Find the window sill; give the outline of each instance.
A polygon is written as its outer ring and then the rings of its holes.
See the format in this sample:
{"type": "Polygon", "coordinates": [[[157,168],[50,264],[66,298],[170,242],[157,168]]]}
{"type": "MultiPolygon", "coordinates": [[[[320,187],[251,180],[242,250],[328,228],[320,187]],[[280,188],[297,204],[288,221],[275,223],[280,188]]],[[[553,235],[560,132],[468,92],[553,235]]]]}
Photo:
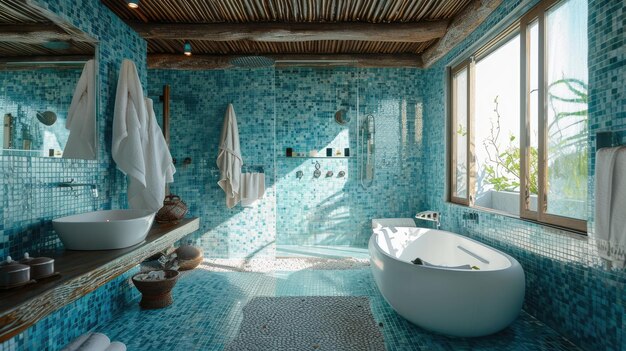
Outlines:
{"type": "Polygon", "coordinates": [[[570,228],[551,224],[534,220],[521,217],[520,216],[501,211],[495,210],[488,208],[477,206],[467,206],[460,204],[452,202],[446,200],[445,204],[454,206],[466,209],[472,211],[477,211],[492,215],[498,215],[510,218],[519,220],[524,222],[562,231],[566,234],[578,239],[585,240],[588,238],[588,231],[579,231],[575,229],[570,228]]]}

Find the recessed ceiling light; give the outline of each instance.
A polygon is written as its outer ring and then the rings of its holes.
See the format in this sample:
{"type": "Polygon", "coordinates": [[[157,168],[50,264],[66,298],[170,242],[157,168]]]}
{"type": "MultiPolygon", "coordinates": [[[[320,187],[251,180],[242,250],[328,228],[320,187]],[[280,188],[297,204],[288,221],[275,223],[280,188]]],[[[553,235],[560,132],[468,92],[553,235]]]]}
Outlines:
{"type": "Polygon", "coordinates": [[[126,0],[127,6],[130,8],[135,9],[139,7],[140,0],[126,0]]]}

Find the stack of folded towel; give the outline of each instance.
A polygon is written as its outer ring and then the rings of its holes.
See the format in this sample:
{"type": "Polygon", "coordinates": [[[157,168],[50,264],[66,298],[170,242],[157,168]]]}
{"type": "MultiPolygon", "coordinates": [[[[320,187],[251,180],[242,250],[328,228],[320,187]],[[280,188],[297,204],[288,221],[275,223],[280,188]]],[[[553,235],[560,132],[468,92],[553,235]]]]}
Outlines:
{"type": "Polygon", "coordinates": [[[127,351],[126,345],[122,343],[117,341],[111,342],[109,338],[105,335],[101,333],[91,333],[91,332],[82,335],[74,340],[69,345],[65,347],[62,351],[127,351]]]}

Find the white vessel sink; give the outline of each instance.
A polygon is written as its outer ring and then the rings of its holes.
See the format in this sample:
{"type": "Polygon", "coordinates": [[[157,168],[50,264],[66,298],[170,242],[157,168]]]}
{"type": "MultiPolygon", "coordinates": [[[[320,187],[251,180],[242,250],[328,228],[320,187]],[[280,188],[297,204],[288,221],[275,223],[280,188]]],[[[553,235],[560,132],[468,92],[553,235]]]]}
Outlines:
{"type": "Polygon", "coordinates": [[[52,221],[53,226],[67,250],[102,250],[119,249],[135,245],[145,240],[154,219],[155,213],[147,210],[128,210],[108,210],[91,212],[59,218],[52,221]]]}

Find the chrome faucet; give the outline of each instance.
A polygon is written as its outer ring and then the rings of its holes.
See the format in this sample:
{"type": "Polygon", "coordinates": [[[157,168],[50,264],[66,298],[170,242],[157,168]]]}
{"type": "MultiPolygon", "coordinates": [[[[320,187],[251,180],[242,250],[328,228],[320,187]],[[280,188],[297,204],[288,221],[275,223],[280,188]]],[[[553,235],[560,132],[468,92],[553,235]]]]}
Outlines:
{"type": "Polygon", "coordinates": [[[74,179],[72,179],[68,182],[64,182],[56,183],[57,187],[65,188],[69,188],[72,192],[74,191],[74,187],[89,187],[91,190],[93,199],[94,198],[98,198],[99,194],[98,193],[97,185],[96,184],[84,183],[74,183],[74,179]]]}
{"type": "Polygon", "coordinates": [[[432,211],[428,210],[430,211],[423,211],[416,214],[415,217],[416,219],[435,222],[437,230],[438,229],[440,229],[440,213],[436,211],[432,211]]]}

